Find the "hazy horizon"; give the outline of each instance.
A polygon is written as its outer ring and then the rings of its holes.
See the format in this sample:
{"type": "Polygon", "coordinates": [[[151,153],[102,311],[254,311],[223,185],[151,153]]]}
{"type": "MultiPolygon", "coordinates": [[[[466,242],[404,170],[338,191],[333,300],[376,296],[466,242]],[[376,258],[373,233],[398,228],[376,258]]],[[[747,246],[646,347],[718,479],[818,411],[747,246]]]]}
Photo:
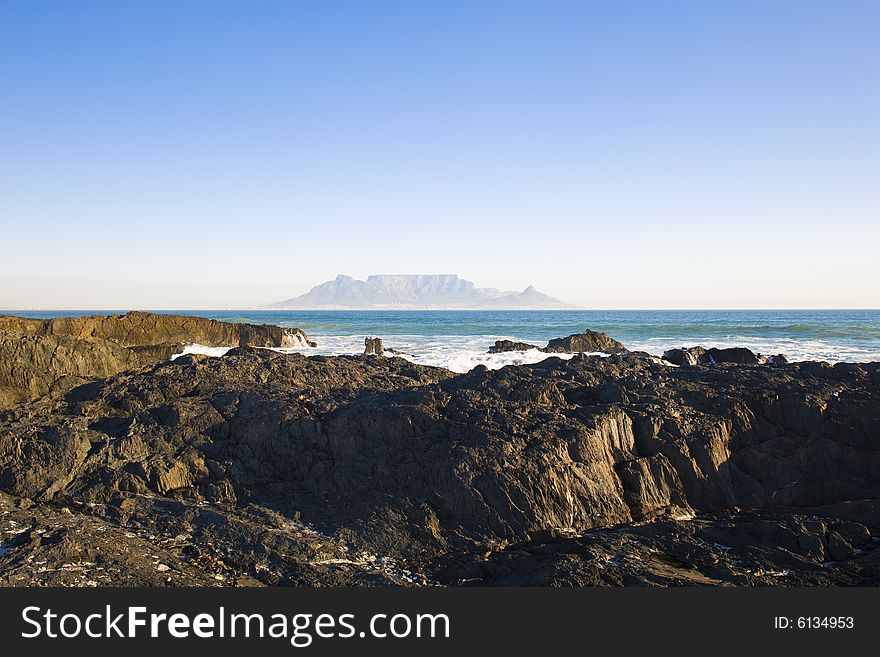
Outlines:
{"type": "MultiPolygon", "coordinates": [[[[284,299],[272,299],[249,305],[213,306],[185,306],[181,305],[149,306],[124,304],[103,306],[75,305],[54,305],[8,306],[0,305],[0,312],[25,311],[67,311],[124,312],[137,310],[144,311],[197,311],[256,310],[268,312],[297,312],[294,308],[273,308],[271,305],[284,299]]],[[[797,311],[848,310],[880,310],[880,303],[876,306],[731,306],[678,307],[636,306],[627,307],[619,306],[608,307],[571,305],[577,306],[570,309],[558,309],[551,312],[575,312],[588,310],[603,311],[746,311],[774,310],[797,311]]],[[[333,312],[337,310],[348,310],[352,312],[413,312],[432,311],[432,309],[406,308],[397,310],[385,308],[368,309],[356,308],[325,309],[317,308],[307,308],[308,312],[333,312]]],[[[466,308],[450,312],[547,312],[543,310],[531,310],[513,311],[488,308],[466,308]]],[[[314,286],[328,281],[315,281],[289,296],[294,297],[309,292],[314,286]]],[[[538,288],[538,291],[567,303],[571,302],[566,298],[562,298],[550,291],[538,288]]],[[[406,273],[384,275],[426,275],[439,274],[442,272],[426,272],[422,274],[406,273]]],[[[527,283],[518,289],[501,290],[505,292],[520,292],[531,284],[527,283]]],[[[364,279],[376,273],[352,277],[358,279],[364,279]]],[[[490,287],[478,281],[472,281],[479,287],[490,287]]],[[[463,279],[470,280],[466,277],[458,275],[463,279]]]]}
{"type": "Polygon", "coordinates": [[[880,129],[879,39],[880,3],[776,0],[724,4],[693,2],[376,3],[192,2],[117,3],[94,0],[77,3],[4,2],[0,8],[0,73],[5,102],[0,105],[0,211],[5,235],[0,274],[0,309],[244,310],[296,296],[342,272],[359,279],[380,271],[416,273],[453,272],[481,287],[520,291],[528,286],[584,309],[880,309],[880,129]]]}

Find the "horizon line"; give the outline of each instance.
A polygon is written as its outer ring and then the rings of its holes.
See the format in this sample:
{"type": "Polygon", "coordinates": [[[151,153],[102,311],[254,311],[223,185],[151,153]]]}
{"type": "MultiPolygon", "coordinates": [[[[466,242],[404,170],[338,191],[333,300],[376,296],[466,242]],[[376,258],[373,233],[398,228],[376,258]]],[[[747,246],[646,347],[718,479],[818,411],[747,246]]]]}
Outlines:
{"type": "Polygon", "coordinates": [[[455,309],[441,308],[289,308],[245,307],[209,308],[142,308],[138,307],[122,308],[90,308],[60,307],[0,308],[0,313],[15,312],[81,312],[106,313],[150,312],[154,313],[181,312],[267,312],[272,313],[295,312],[518,312],[543,312],[566,313],[589,312],[744,312],[777,311],[811,312],[830,311],[880,311],[880,307],[866,307],[714,307],[710,308],[676,307],[670,308],[650,307],[602,308],[532,309],[462,308],[455,309]]]}

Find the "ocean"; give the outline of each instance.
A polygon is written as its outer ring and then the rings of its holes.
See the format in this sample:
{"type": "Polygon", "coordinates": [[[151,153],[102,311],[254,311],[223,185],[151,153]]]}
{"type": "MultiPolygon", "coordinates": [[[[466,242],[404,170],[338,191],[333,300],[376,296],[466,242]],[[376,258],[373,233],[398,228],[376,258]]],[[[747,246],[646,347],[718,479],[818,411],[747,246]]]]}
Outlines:
{"type": "MultiPolygon", "coordinates": [[[[304,353],[333,355],[363,353],[365,335],[382,337],[385,347],[401,351],[413,362],[444,367],[462,373],[480,364],[491,368],[540,361],[548,356],[536,350],[492,355],[486,353],[495,340],[510,339],[543,346],[550,339],[590,329],[604,332],[631,348],[660,356],[668,348],[700,345],[706,347],[743,346],[764,354],[784,354],[790,360],[812,360],[861,362],[880,361],[880,310],[814,310],[584,311],[276,311],[254,310],[194,311],[156,311],[195,315],[233,322],[269,323],[302,329],[319,344],[317,348],[295,349],[304,353]]],[[[9,311],[17,315],[33,317],[75,316],[125,311],[44,311],[9,311]]],[[[194,345],[187,351],[220,354],[225,350],[194,345]]]]}

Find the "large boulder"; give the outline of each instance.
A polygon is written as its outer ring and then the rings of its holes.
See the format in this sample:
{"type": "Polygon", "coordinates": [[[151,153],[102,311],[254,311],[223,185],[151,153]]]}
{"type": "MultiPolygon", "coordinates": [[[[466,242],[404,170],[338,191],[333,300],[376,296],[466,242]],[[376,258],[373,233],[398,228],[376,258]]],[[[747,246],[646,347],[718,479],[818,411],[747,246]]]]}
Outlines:
{"type": "Polygon", "coordinates": [[[662,358],[671,363],[678,366],[688,366],[697,365],[702,363],[702,358],[706,351],[703,347],[696,347],[672,349],[664,352],[662,358]]]}
{"type": "Polygon", "coordinates": [[[751,364],[761,364],[766,362],[766,358],[743,347],[735,347],[721,349],[715,348],[711,348],[706,351],[704,357],[705,362],[714,363],[751,364]]]}
{"type": "Polygon", "coordinates": [[[663,359],[675,365],[684,366],[722,364],[762,364],[769,363],[775,365],[783,365],[788,363],[782,354],[768,358],[743,347],[705,349],[699,346],[667,350],[663,354],[663,359]]]}
{"type": "Polygon", "coordinates": [[[586,330],[584,332],[563,338],[557,338],[550,340],[544,351],[552,353],[598,352],[612,354],[624,353],[628,350],[623,344],[611,338],[605,333],[586,330]]]}
{"type": "Polygon", "coordinates": [[[516,351],[527,351],[533,349],[541,349],[541,348],[531,344],[523,342],[518,342],[504,339],[506,340],[497,340],[494,345],[488,349],[489,354],[516,351]]]}

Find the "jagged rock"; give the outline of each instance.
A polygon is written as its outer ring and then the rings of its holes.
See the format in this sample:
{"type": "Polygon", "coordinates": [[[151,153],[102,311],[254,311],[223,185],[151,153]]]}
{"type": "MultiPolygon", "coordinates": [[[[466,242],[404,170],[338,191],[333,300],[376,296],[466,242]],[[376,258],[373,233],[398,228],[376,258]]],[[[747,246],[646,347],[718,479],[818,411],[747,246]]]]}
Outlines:
{"type": "Polygon", "coordinates": [[[673,510],[688,511],[684,489],[676,471],[667,458],[661,454],[654,458],[642,457],[617,465],[617,473],[623,484],[625,501],[632,511],[633,518],[639,520],[673,510]]]}
{"type": "Polygon", "coordinates": [[[163,343],[159,344],[135,345],[126,348],[135,353],[143,363],[151,364],[169,359],[174,355],[182,353],[185,347],[185,343],[163,343]]]}
{"type": "Polygon", "coordinates": [[[365,348],[364,355],[376,355],[381,356],[384,354],[384,350],[381,338],[375,337],[365,337],[365,348]]]}
{"type": "Polygon", "coordinates": [[[42,395],[60,395],[81,384],[110,376],[129,369],[153,365],[183,351],[185,341],[214,346],[315,346],[300,329],[288,329],[275,326],[225,323],[196,317],[131,312],[124,315],[99,316],[43,320],[0,315],[0,409],[42,395]]]}
{"type": "Polygon", "coordinates": [[[557,338],[550,340],[544,351],[551,353],[601,352],[613,354],[626,352],[626,346],[604,333],[588,330],[563,338],[557,338]]]}
{"type": "MultiPolygon", "coordinates": [[[[880,390],[874,382],[880,363],[841,368],[765,367],[674,368],[625,354],[605,358],[582,355],[493,371],[480,367],[462,376],[396,359],[291,355],[239,347],[221,358],[190,355],[75,389],[61,402],[22,404],[0,415],[0,490],[34,507],[28,514],[55,519],[52,509],[63,505],[74,513],[64,527],[107,525],[121,555],[128,539],[119,536],[119,528],[154,536],[160,545],[184,533],[193,551],[189,564],[211,564],[221,554],[229,582],[246,575],[263,583],[437,582],[456,585],[476,567],[480,583],[716,583],[753,584],[879,583],[876,537],[880,522],[880,390]],[[412,579],[358,561],[336,571],[326,564],[365,552],[382,556],[382,563],[406,563],[412,579]],[[825,565],[832,551],[844,561],[825,565]],[[697,513],[705,522],[687,523],[697,513]]],[[[46,581],[18,557],[58,553],[28,540],[0,559],[0,576],[46,581]]],[[[162,562],[175,570],[180,559],[162,552],[162,562]]]]}
{"type": "Polygon", "coordinates": [[[675,365],[684,366],[720,364],[761,364],[768,363],[782,365],[787,363],[785,356],[781,355],[771,357],[772,361],[759,354],[756,354],[747,348],[739,347],[721,349],[717,348],[704,349],[698,346],[697,347],[674,349],[665,351],[662,358],[675,365]]]}
{"type": "Polygon", "coordinates": [[[274,347],[307,346],[309,341],[305,333],[299,329],[292,329],[269,325],[257,325],[242,323],[230,323],[199,317],[131,311],[123,315],[100,315],[84,317],[63,317],[43,320],[0,315],[0,331],[33,335],[65,335],[82,338],[93,337],[111,340],[125,347],[189,342],[210,346],[251,346],[274,347]]]}
{"type": "Polygon", "coordinates": [[[701,360],[712,363],[756,364],[764,363],[766,359],[746,348],[741,347],[725,348],[726,349],[711,348],[707,350],[701,360]]]}
{"type": "MultiPolygon", "coordinates": [[[[802,514],[781,514],[746,512],[721,513],[694,519],[685,512],[648,522],[618,527],[613,530],[595,529],[575,537],[562,534],[534,536],[528,541],[485,553],[451,554],[439,560],[434,573],[441,584],[449,585],[482,586],[704,586],[732,585],[747,586],[828,586],[877,585],[880,574],[879,552],[870,540],[861,543],[848,559],[840,562],[828,562],[821,536],[815,533],[817,526],[836,532],[842,527],[838,520],[802,514]]],[[[843,507],[824,510],[833,514],[843,507]]]]}
{"type": "Polygon", "coordinates": [[[831,560],[836,561],[841,561],[849,559],[856,555],[856,550],[846,538],[836,531],[832,531],[828,533],[828,554],[831,560]]]}
{"type": "Polygon", "coordinates": [[[139,367],[158,361],[154,354],[136,351],[123,347],[112,341],[95,338],[80,339],[64,335],[14,334],[0,331],[0,408],[31,398],[50,394],[59,395],[74,387],[93,380],[107,377],[125,370],[139,367]]]}
{"type": "Polygon", "coordinates": [[[531,344],[522,342],[517,342],[509,340],[497,340],[493,346],[489,348],[488,353],[500,353],[514,351],[525,351],[533,349],[541,349],[541,348],[531,344]]]}
{"type": "MultiPolygon", "coordinates": [[[[563,338],[557,338],[550,340],[547,346],[542,348],[529,343],[507,340],[497,340],[487,353],[500,353],[514,351],[524,351],[535,349],[548,353],[558,353],[599,352],[611,354],[626,353],[627,351],[623,344],[602,333],[587,330],[582,333],[573,335],[563,338]]],[[[645,356],[650,357],[647,353],[639,352],[645,356]]]]}
{"type": "Polygon", "coordinates": [[[668,350],[664,352],[662,358],[671,363],[678,366],[693,366],[701,363],[706,350],[701,347],[693,347],[691,348],[683,348],[668,350]]]}

